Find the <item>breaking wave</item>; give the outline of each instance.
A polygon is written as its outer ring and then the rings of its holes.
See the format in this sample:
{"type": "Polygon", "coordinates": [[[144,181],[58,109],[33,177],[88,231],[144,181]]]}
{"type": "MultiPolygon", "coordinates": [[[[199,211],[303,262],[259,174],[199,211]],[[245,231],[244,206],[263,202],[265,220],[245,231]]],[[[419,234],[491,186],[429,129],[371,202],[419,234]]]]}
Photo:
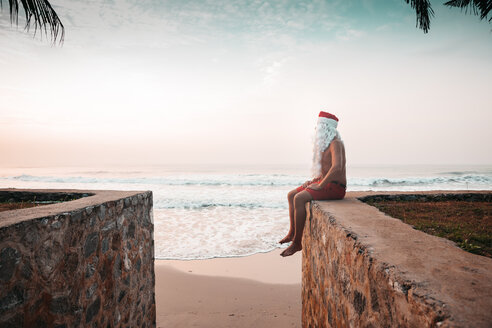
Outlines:
{"type": "Polygon", "coordinates": [[[418,177],[396,178],[359,178],[349,179],[349,185],[361,187],[361,186],[374,187],[386,187],[384,186],[393,187],[400,186],[404,187],[413,186],[428,186],[430,187],[438,185],[446,186],[463,185],[470,184],[477,185],[492,185],[492,175],[473,174],[475,175],[468,175],[445,177],[418,177]]]}
{"type": "Polygon", "coordinates": [[[0,177],[0,179],[30,182],[63,183],[100,184],[123,184],[156,185],[181,186],[282,186],[297,185],[303,182],[305,179],[299,176],[294,176],[282,174],[265,175],[259,174],[252,174],[232,176],[230,175],[204,176],[200,176],[192,175],[189,177],[184,176],[180,177],[149,177],[127,178],[119,178],[113,177],[109,178],[99,177],[81,177],[83,176],[69,177],[37,176],[23,174],[23,175],[8,177],[0,177]]]}
{"type": "MultiPolygon", "coordinates": [[[[288,214],[287,192],[305,182],[307,172],[294,171],[294,173],[269,174],[262,171],[256,174],[237,174],[221,171],[212,173],[176,171],[171,173],[164,171],[152,171],[152,172],[128,170],[116,172],[108,171],[64,171],[59,175],[50,171],[34,172],[20,169],[0,177],[0,188],[38,188],[132,190],[153,190],[153,200],[155,232],[155,257],[169,259],[196,259],[243,256],[267,251],[280,247],[277,242],[287,232],[289,219],[288,214]]],[[[453,167],[442,169],[438,172],[432,168],[417,171],[394,168],[389,169],[363,170],[357,177],[349,169],[348,191],[372,190],[376,191],[461,190],[467,189],[484,190],[492,190],[492,170],[488,168],[481,170],[453,167]]]]}
{"type": "MultiPolygon", "coordinates": [[[[24,175],[5,177],[0,177],[3,180],[11,180],[29,182],[37,182],[71,184],[75,183],[80,184],[106,184],[147,185],[178,186],[272,186],[280,187],[285,186],[293,187],[301,184],[306,180],[301,176],[296,176],[279,174],[273,175],[263,175],[257,174],[239,175],[232,177],[230,175],[178,177],[153,177],[125,178],[81,177],[83,176],[68,177],[36,176],[24,175]]],[[[394,178],[377,177],[363,178],[348,178],[348,187],[368,187],[423,186],[469,184],[492,185],[492,174],[472,174],[472,170],[462,172],[446,172],[439,176],[394,178]]]]}

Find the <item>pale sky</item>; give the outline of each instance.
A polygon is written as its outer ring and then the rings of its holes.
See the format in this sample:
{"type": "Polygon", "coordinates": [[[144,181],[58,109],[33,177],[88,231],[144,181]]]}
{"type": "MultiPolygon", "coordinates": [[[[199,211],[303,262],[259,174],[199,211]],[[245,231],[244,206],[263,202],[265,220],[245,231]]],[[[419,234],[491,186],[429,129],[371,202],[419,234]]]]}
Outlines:
{"type": "Polygon", "coordinates": [[[51,47],[49,40],[24,32],[22,22],[18,29],[10,26],[7,5],[0,14],[0,162],[1,166],[212,163],[237,164],[303,164],[311,162],[313,130],[319,110],[330,111],[340,118],[339,129],[346,146],[348,164],[492,164],[492,114],[490,78],[492,73],[492,25],[478,18],[441,5],[446,1],[432,1],[436,16],[427,35],[415,27],[415,13],[403,0],[329,1],[193,1],[119,0],[113,1],[51,0],[67,30],[63,47],[51,47]]]}

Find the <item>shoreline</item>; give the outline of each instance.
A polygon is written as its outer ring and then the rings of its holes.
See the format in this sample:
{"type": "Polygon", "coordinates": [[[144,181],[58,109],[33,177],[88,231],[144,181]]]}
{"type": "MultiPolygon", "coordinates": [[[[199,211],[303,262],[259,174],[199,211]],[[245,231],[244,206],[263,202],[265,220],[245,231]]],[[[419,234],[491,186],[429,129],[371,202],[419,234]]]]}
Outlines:
{"type": "Polygon", "coordinates": [[[302,256],[300,252],[288,258],[280,257],[281,248],[267,253],[255,254],[247,257],[219,258],[204,260],[155,260],[156,294],[156,327],[273,327],[279,326],[301,327],[301,302],[302,256]]]}

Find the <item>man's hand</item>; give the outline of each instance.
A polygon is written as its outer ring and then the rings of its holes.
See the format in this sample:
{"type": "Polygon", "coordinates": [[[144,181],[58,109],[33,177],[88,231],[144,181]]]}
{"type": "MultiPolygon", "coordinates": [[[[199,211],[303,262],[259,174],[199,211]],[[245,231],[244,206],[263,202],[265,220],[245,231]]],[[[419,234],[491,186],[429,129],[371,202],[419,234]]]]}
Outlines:
{"type": "Polygon", "coordinates": [[[308,188],[312,190],[322,190],[323,188],[316,183],[313,183],[311,184],[306,188],[308,188]]]}
{"type": "Polygon", "coordinates": [[[307,188],[311,183],[312,185],[312,181],[307,181],[303,184],[302,185],[303,188],[307,188]]]}

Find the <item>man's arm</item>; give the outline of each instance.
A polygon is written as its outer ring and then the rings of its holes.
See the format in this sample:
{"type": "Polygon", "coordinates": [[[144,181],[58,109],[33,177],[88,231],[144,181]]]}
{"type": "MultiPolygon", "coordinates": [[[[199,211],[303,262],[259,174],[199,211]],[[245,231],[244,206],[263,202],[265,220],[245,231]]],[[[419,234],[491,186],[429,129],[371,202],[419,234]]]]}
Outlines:
{"type": "Polygon", "coordinates": [[[332,144],[327,151],[331,151],[332,164],[329,170],[325,176],[318,185],[323,188],[331,181],[333,180],[333,177],[338,176],[342,173],[343,167],[343,146],[340,140],[336,139],[332,141],[332,144]]]}

